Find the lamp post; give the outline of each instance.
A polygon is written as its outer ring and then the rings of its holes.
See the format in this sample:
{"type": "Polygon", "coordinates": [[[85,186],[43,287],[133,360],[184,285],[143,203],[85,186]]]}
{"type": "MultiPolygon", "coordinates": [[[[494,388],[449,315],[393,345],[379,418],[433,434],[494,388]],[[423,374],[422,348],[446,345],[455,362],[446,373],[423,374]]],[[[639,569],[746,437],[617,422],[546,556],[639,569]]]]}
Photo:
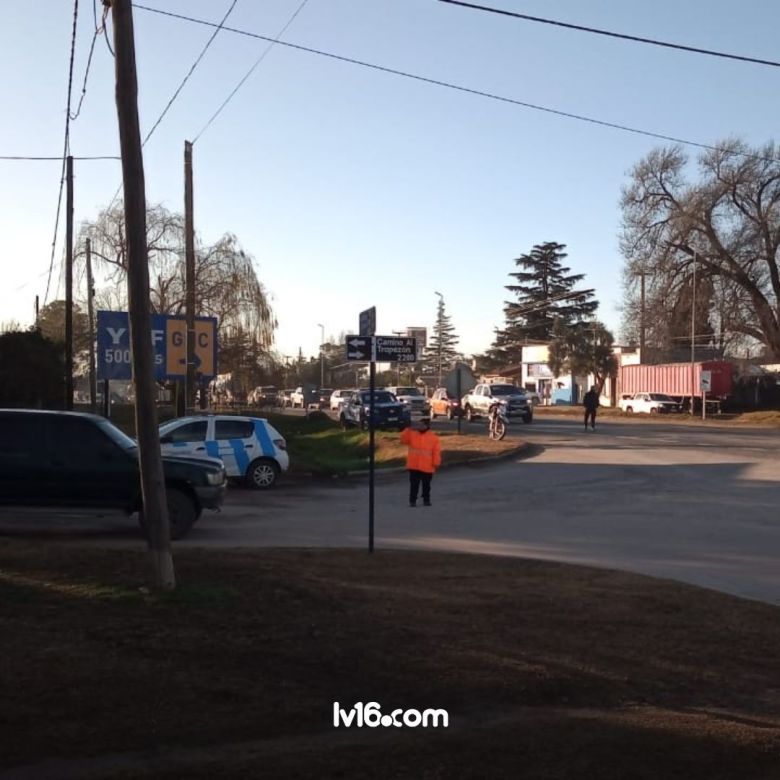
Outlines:
{"type": "Polygon", "coordinates": [[[324,327],[322,324],[318,324],[318,326],[321,330],[320,354],[321,374],[320,391],[324,386],[324,327]]]}

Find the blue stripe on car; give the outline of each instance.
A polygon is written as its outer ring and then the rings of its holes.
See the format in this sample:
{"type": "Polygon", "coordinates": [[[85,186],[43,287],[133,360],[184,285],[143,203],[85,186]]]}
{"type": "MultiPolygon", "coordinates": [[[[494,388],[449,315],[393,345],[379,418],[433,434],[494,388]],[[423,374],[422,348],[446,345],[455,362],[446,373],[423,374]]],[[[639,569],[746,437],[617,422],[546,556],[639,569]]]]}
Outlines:
{"type": "Polygon", "coordinates": [[[255,433],[257,438],[260,443],[261,449],[263,455],[275,458],[276,454],[275,447],[263,422],[258,420],[255,423],[255,433]]]}
{"type": "Polygon", "coordinates": [[[231,439],[229,442],[235,457],[239,473],[244,475],[249,467],[250,459],[243,439],[231,439]]]}
{"type": "Polygon", "coordinates": [[[220,458],[219,449],[219,443],[215,440],[205,442],[207,454],[211,457],[216,458],[220,458]]]}

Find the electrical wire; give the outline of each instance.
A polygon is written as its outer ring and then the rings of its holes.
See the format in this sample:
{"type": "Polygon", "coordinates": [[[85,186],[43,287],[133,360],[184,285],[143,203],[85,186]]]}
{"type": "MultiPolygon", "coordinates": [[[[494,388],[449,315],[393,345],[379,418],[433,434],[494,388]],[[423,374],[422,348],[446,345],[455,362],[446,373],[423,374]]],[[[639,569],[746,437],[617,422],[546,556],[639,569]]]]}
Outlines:
{"type": "Polygon", "coordinates": [[[89,75],[97,38],[101,33],[105,33],[105,22],[109,7],[105,7],[101,25],[97,21],[97,13],[95,0],[93,0],[93,13],[95,21],[95,29],[91,43],[88,56],[80,98],[75,114],[70,117],[71,121],[75,121],[80,114],[81,110],[86,94],[89,75]]]}
{"type": "Polygon", "coordinates": [[[78,0],[74,0],[74,7],[70,55],[65,125],[62,164],[58,195],[49,269],[44,300],[44,306],[47,301],[51,282],[61,209],[62,197],[65,179],[66,163],[71,141],[69,137],[70,129],[72,90],[78,15],[78,0]]]}
{"type": "MultiPolygon", "coordinates": [[[[62,161],[62,156],[34,156],[12,155],[0,155],[0,161],[62,161]]],[[[82,161],[117,160],[122,158],[118,156],[106,155],[99,155],[95,156],[73,156],[73,160],[82,161]]]]}
{"type": "MultiPolygon", "coordinates": [[[[172,95],[162,112],[142,141],[142,148],[144,147],[158,127],[167,113],[170,109],[216,37],[221,30],[224,29],[224,24],[237,4],[238,0],[232,0],[231,4],[222,19],[219,23],[208,23],[208,26],[216,28],[195,60],[187,73],[172,95]]],[[[105,210],[107,213],[116,201],[122,189],[123,185],[121,182],[118,187],[105,210]]],[[[139,7],[134,4],[134,8],[139,7]]]]}
{"type": "MultiPolygon", "coordinates": [[[[277,45],[388,74],[508,104],[514,105],[536,111],[655,139],[711,151],[722,151],[721,148],[701,142],[693,141],[673,136],[548,107],[489,92],[380,65],[280,40],[245,30],[223,26],[222,30],[247,37],[273,42],[277,45]]],[[[215,26],[214,23],[172,12],[153,8],[136,3],[133,8],[205,26],[215,26]]],[[[733,150],[732,155],[767,162],[779,162],[779,158],[767,157],[733,150]]]]}
{"type": "Polygon", "coordinates": [[[780,62],[747,56],[707,49],[621,33],[534,16],[487,6],[469,3],[462,0],[438,0],[441,2],[453,5],[518,19],[624,40],[693,53],[760,65],[775,67],[780,67],[780,62]]]}
{"type": "Polygon", "coordinates": [[[211,125],[221,113],[240,89],[262,62],[275,45],[293,23],[308,2],[308,0],[303,0],[287,22],[277,35],[274,41],[269,43],[255,62],[241,79],[223,102],[197,134],[194,138],[193,143],[196,143],[203,134],[211,125]]]}
{"type": "Polygon", "coordinates": [[[214,25],[216,29],[207,42],[183,79],[171,97],[160,115],[143,140],[143,146],[149,140],[175,101],[216,37],[237,4],[238,0],[232,0],[231,4],[221,21],[218,25],[214,25]]]}

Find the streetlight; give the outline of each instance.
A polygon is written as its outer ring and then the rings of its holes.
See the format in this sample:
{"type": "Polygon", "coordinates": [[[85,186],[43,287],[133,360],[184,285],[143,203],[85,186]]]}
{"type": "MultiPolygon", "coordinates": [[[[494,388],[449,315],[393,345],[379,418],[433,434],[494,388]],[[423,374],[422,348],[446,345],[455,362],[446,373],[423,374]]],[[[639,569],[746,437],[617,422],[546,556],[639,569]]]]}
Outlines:
{"type": "Polygon", "coordinates": [[[325,339],[324,334],[324,327],[322,324],[318,324],[318,326],[321,330],[320,355],[321,370],[321,374],[320,391],[324,386],[324,343],[325,339]]]}

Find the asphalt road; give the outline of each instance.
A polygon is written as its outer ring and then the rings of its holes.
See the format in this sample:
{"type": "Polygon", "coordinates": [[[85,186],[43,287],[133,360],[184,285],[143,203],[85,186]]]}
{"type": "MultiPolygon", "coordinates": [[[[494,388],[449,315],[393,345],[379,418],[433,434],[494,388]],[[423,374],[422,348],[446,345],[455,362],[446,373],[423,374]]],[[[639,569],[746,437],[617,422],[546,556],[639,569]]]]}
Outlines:
{"type": "MultiPolygon", "coordinates": [[[[584,563],[666,577],[780,604],[780,433],[775,430],[602,420],[595,432],[583,432],[579,420],[540,417],[531,426],[513,422],[509,435],[521,437],[532,445],[531,455],[485,466],[454,467],[434,477],[432,508],[408,508],[406,475],[381,475],[376,488],[376,549],[410,548],[520,556],[584,563]]],[[[181,546],[367,546],[367,480],[353,479],[308,483],[290,482],[264,493],[233,489],[221,514],[206,514],[181,546]]],[[[58,519],[55,529],[94,544],[137,544],[132,521],[83,524],[71,516],[58,519]]],[[[31,525],[25,530],[0,518],[0,533],[32,533],[31,525]]],[[[435,427],[453,427],[450,423],[436,421],[435,427]]],[[[468,430],[486,430],[474,422],[468,430]]]]}

